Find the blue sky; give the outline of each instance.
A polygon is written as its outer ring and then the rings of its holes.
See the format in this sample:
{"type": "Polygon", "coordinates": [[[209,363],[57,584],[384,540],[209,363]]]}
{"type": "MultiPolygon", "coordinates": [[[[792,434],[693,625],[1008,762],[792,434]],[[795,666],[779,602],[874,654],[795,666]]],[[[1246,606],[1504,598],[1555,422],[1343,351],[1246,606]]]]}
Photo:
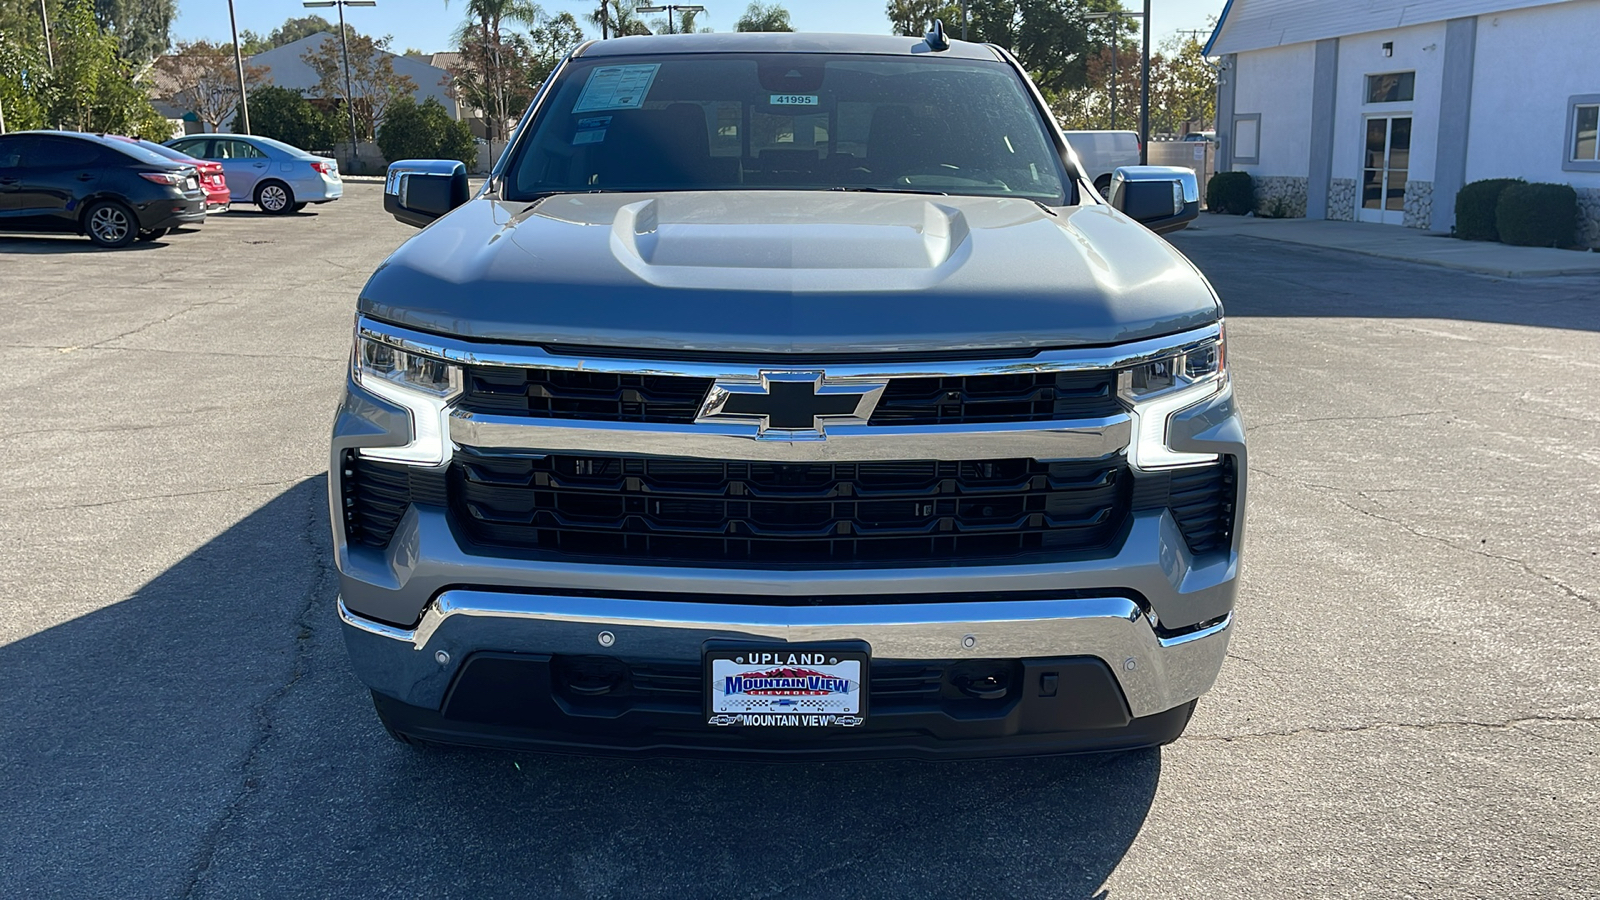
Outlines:
{"type": "MultiPolygon", "coordinates": [[[[346,9],[347,21],[363,33],[393,35],[395,49],[416,48],[431,52],[448,49],[448,36],[464,15],[464,0],[456,0],[447,7],[443,0],[378,0],[378,7],[346,9]]],[[[886,33],[890,30],[883,0],[786,0],[797,30],[808,31],[886,33]]],[[[179,15],[173,29],[174,38],[229,40],[228,0],[178,0],[179,15]]],[[[1156,42],[1176,30],[1204,28],[1209,17],[1220,12],[1225,0],[1153,0],[1152,27],[1156,42]]],[[[331,18],[332,9],[305,10],[297,0],[235,0],[239,28],[265,34],[288,18],[313,12],[331,18]]],[[[701,21],[719,31],[730,31],[749,0],[692,0],[706,6],[709,12],[701,21]]],[[[548,12],[570,11],[580,16],[599,5],[588,0],[539,0],[548,12]]],[[[1126,7],[1136,8],[1140,0],[1127,0],[1126,7]]]]}

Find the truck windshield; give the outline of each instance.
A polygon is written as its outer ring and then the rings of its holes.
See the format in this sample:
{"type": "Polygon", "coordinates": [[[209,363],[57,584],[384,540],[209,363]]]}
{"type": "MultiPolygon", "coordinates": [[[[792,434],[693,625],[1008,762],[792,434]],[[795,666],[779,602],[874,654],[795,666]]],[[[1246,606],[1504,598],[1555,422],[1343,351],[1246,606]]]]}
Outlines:
{"type": "Polygon", "coordinates": [[[562,73],[506,170],[505,196],[515,201],[553,192],[725,190],[849,190],[1023,197],[1054,205],[1065,204],[1063,167],[1023,82],[1001,62],[858,55],[774,53],[635,56],[572,61],[562,73]]]}

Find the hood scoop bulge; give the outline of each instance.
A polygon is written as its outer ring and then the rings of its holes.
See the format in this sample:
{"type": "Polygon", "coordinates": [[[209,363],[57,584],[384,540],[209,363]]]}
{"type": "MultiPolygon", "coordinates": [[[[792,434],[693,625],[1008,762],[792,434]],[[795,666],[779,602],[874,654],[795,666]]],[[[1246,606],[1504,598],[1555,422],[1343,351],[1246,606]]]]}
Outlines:
{"type": "Polygon", "coordinates": [[[921,198],[838,194],[837,202],[790,213],[773,210],[776,202],[752,193],[747,203],[700,204],[683,197],[651,198],[619,206],[611,224],[610,249],[617,261],[644,281],[657,286],[703,290],[810,291],[906,291],[926,288],[948,278],[970,255],[970,229],[962,210],[921,198]]]}

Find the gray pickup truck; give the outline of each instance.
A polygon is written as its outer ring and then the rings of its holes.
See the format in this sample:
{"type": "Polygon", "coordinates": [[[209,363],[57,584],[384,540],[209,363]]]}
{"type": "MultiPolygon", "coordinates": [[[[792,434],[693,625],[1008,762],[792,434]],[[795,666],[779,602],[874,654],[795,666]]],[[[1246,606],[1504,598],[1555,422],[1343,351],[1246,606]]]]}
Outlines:
{"type": "Polygon", "coordinates": [[[341,617],[351,659],[387,729],[399,740],[602,753],[782,757],[973,757],[1125,749],[1174,741],[1225,659],[1238,584],[1246,467],[1244,432],[1225,365],[1222,307],[1205,278],[1157,233],[1182,227],[1198,214],[1197,182],[1186,169],[1120,168],[1104,198],[1092,188],[1020,64],[1000,47],[948,41],[938,27],[925,38],[742,33],[630,37],[581,45],[546,82],[486,184],[473,195],[460,162],[411,160],[390,167],[384,205],[400,220],[425,227],[380,265],[360,294],[349,378],[332,433],[330,495],[341,617]]]}

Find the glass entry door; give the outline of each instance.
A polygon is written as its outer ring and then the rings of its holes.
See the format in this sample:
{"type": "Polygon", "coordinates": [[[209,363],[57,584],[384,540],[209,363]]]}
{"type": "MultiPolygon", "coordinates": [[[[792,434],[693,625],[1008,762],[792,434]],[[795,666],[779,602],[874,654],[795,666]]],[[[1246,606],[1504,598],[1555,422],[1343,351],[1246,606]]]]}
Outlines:
{"type": "Polygon", "coordinates": [[[1399,225],[1404,223],[1405,186],[1408,176],[1412,118],[1408,116],[1392,117],[1373,117],[1366,119],[1366,133],[1363,163],[1361,205],[1358,214],[1359,221],[1399,225]]]}

